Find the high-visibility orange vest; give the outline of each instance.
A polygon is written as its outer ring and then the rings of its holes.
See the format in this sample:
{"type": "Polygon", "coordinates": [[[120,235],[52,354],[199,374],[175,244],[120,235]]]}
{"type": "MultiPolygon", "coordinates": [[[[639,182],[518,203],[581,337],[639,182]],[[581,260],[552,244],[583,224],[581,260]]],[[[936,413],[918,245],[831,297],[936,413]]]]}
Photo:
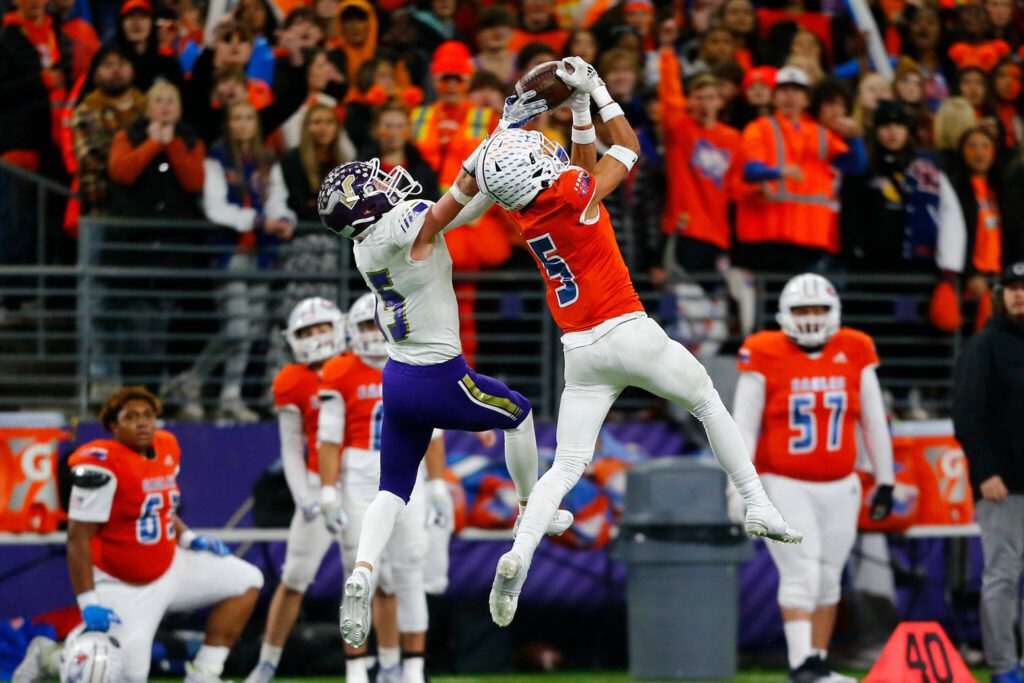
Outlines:
{"type": "Polygon", "coordinates": [[[737,240],[746,243],[776,242],[826,250],[834,254],[839,252],[839,212],[838,189],[839,173],[830,163],[835,157],[848,151],[848,147],[842,139],[805,114],[796,126],[787,119],[774,115],[759,118],[749,124],[742,134],[747,161],[759,161],[776,168],[789,164],[797,164],[803,172],[803,180],[782,179],[764,182],[764,192],[746,192],[738,204],[737,219],[737,240]]]}
{"type": "Polygon", "coordinates": [[[452,106],[439,103],[417,107],[411,112],[412,139],[425,160],[438,174],[440,189],[445,192],[457,176],[463,160],[471,154],[493,127],[491,109],[474,106],[468,100],[459,105],[452,106]]]}

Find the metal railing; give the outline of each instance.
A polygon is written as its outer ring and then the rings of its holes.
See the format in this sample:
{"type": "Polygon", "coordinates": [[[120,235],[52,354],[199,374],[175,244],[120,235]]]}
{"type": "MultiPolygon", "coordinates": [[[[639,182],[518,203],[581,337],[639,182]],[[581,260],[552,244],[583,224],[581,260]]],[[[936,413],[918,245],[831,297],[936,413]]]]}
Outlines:
{"type": "MultiPolygon", "coordinates": [[[[366,289],[353,265],[350,243],[330,236],[317,225],[300,225],[290,243],[238,252],[233,231],[204,222],[82,218],[75,264],[51,265],[44,249],[32,262],[0,266],[0,306],[14,300],[19,306],[0,311],[0,411],[51,407],[77,416],[89,416],[116,384],[141,383],[157,389],[187,370],[201,374],[202,402],[208,410],[217,408],[225,384],[237,384],[245,403],[269,416],[271,381],[277,369],[290,359],[281,331],[290,307],[307,296],[324,296],[346,307],[366,289]],[[241,377],[226,364],[242,365],[241,377]]],[[[558,331],[546,309],[544,284],[535,270],[499,270],[491,272],[455,274],[456,288],[467,315],[463,316],[464,341],[470,316],[476,328],[476,347],[466,344],[477,370],[499,377],[530,398],[541,416],[555,416],[562,382],[562,356],[558,331]]],[[[953,364],[961,337],[935,333],[924,318],[933,282],[927,275],[833,275],[843,294],[843,323],[872,333],[883,361],[879,376],[900,404],[915,403],[937,416],[947,412],[953,364]]],[[[728,304],[709,302],[702,291],[684,287],[656,290],[640,275],[636,280],[647,309],[675,337],[689,343],[698,355],[709,346],[706,332],[718,324],[716,347],[733,354],[741,340],[728,304]]],[[[756,277],[757,330],[772,322],[781,285],[789,274],[756,277]]],[[[615,409],[630,411],[651,405],[650,397],[630,390],[622,395],[615,409]]],[[[724,290],[720,275],[708,274],[696,280],[724,290]]]]}

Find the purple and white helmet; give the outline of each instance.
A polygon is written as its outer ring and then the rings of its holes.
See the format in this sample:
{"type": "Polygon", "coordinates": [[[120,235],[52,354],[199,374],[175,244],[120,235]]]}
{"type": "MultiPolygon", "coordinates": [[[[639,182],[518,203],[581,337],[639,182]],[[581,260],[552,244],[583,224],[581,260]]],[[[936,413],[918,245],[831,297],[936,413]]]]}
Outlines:
{"type": "Polygon", "coordinates": [[[394,206],[408,197],[423,191],[421,186],[402,166],[397,166],[389,173],[384,173],[380,168],[380,161],[375,158],[366,162],[358,161],[345,163],[333,169],[322,182],[318,198],[318,212],[325,227],[339,235],[355,240],[361,240],[375,223],[394,206]]]}

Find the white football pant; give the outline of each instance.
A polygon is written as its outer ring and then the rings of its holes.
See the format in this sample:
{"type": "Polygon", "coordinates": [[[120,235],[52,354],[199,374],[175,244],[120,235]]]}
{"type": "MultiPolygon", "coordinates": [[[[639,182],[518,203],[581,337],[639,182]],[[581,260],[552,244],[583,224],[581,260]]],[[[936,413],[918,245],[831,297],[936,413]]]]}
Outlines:
{"type": "MultiPolygon", "coordinates": [[[[297,506],[289,527],[285,560],[282,571],[281,582],[289,588],[303,594],[313,581],[325,555],[336,539],[327,529],[322,517],[318,515],[307,521],[301,510],[297,506]]],[[[308,473],[310,490],[318,490],[320,485],[319,474],[308,473]]]]}
{"type": "Polygon", "coordinates": [[[818,607],[836,605],[840,600],[842,572],[856,538],[858,517],[861,504],[861,482],[855,473],[841,479],[828,482],[812,482],[771,474],[761,476],[766,491],[788,523],[805,533],[801,544],[766,543],[779,574],[778,602],[781,607],[812,612],[818,607]]]}

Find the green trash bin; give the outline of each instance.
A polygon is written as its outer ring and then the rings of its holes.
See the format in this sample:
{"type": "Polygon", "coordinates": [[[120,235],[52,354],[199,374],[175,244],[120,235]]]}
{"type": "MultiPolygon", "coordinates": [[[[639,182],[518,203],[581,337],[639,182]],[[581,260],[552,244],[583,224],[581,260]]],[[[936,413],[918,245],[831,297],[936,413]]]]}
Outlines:
{"type": "Polygon", "coordinates": [[[738,615],[738,564],[753,556],[753,549],[740,528],[729,521],[724,493],[727,477],[711,460],[710,465],[694,458],[662,458],[635,468],[628,473],[625,510],[615,556],[628,564],[627,598],[630,674],[639,680],[728,680],[736,674],[738,615]]]}

